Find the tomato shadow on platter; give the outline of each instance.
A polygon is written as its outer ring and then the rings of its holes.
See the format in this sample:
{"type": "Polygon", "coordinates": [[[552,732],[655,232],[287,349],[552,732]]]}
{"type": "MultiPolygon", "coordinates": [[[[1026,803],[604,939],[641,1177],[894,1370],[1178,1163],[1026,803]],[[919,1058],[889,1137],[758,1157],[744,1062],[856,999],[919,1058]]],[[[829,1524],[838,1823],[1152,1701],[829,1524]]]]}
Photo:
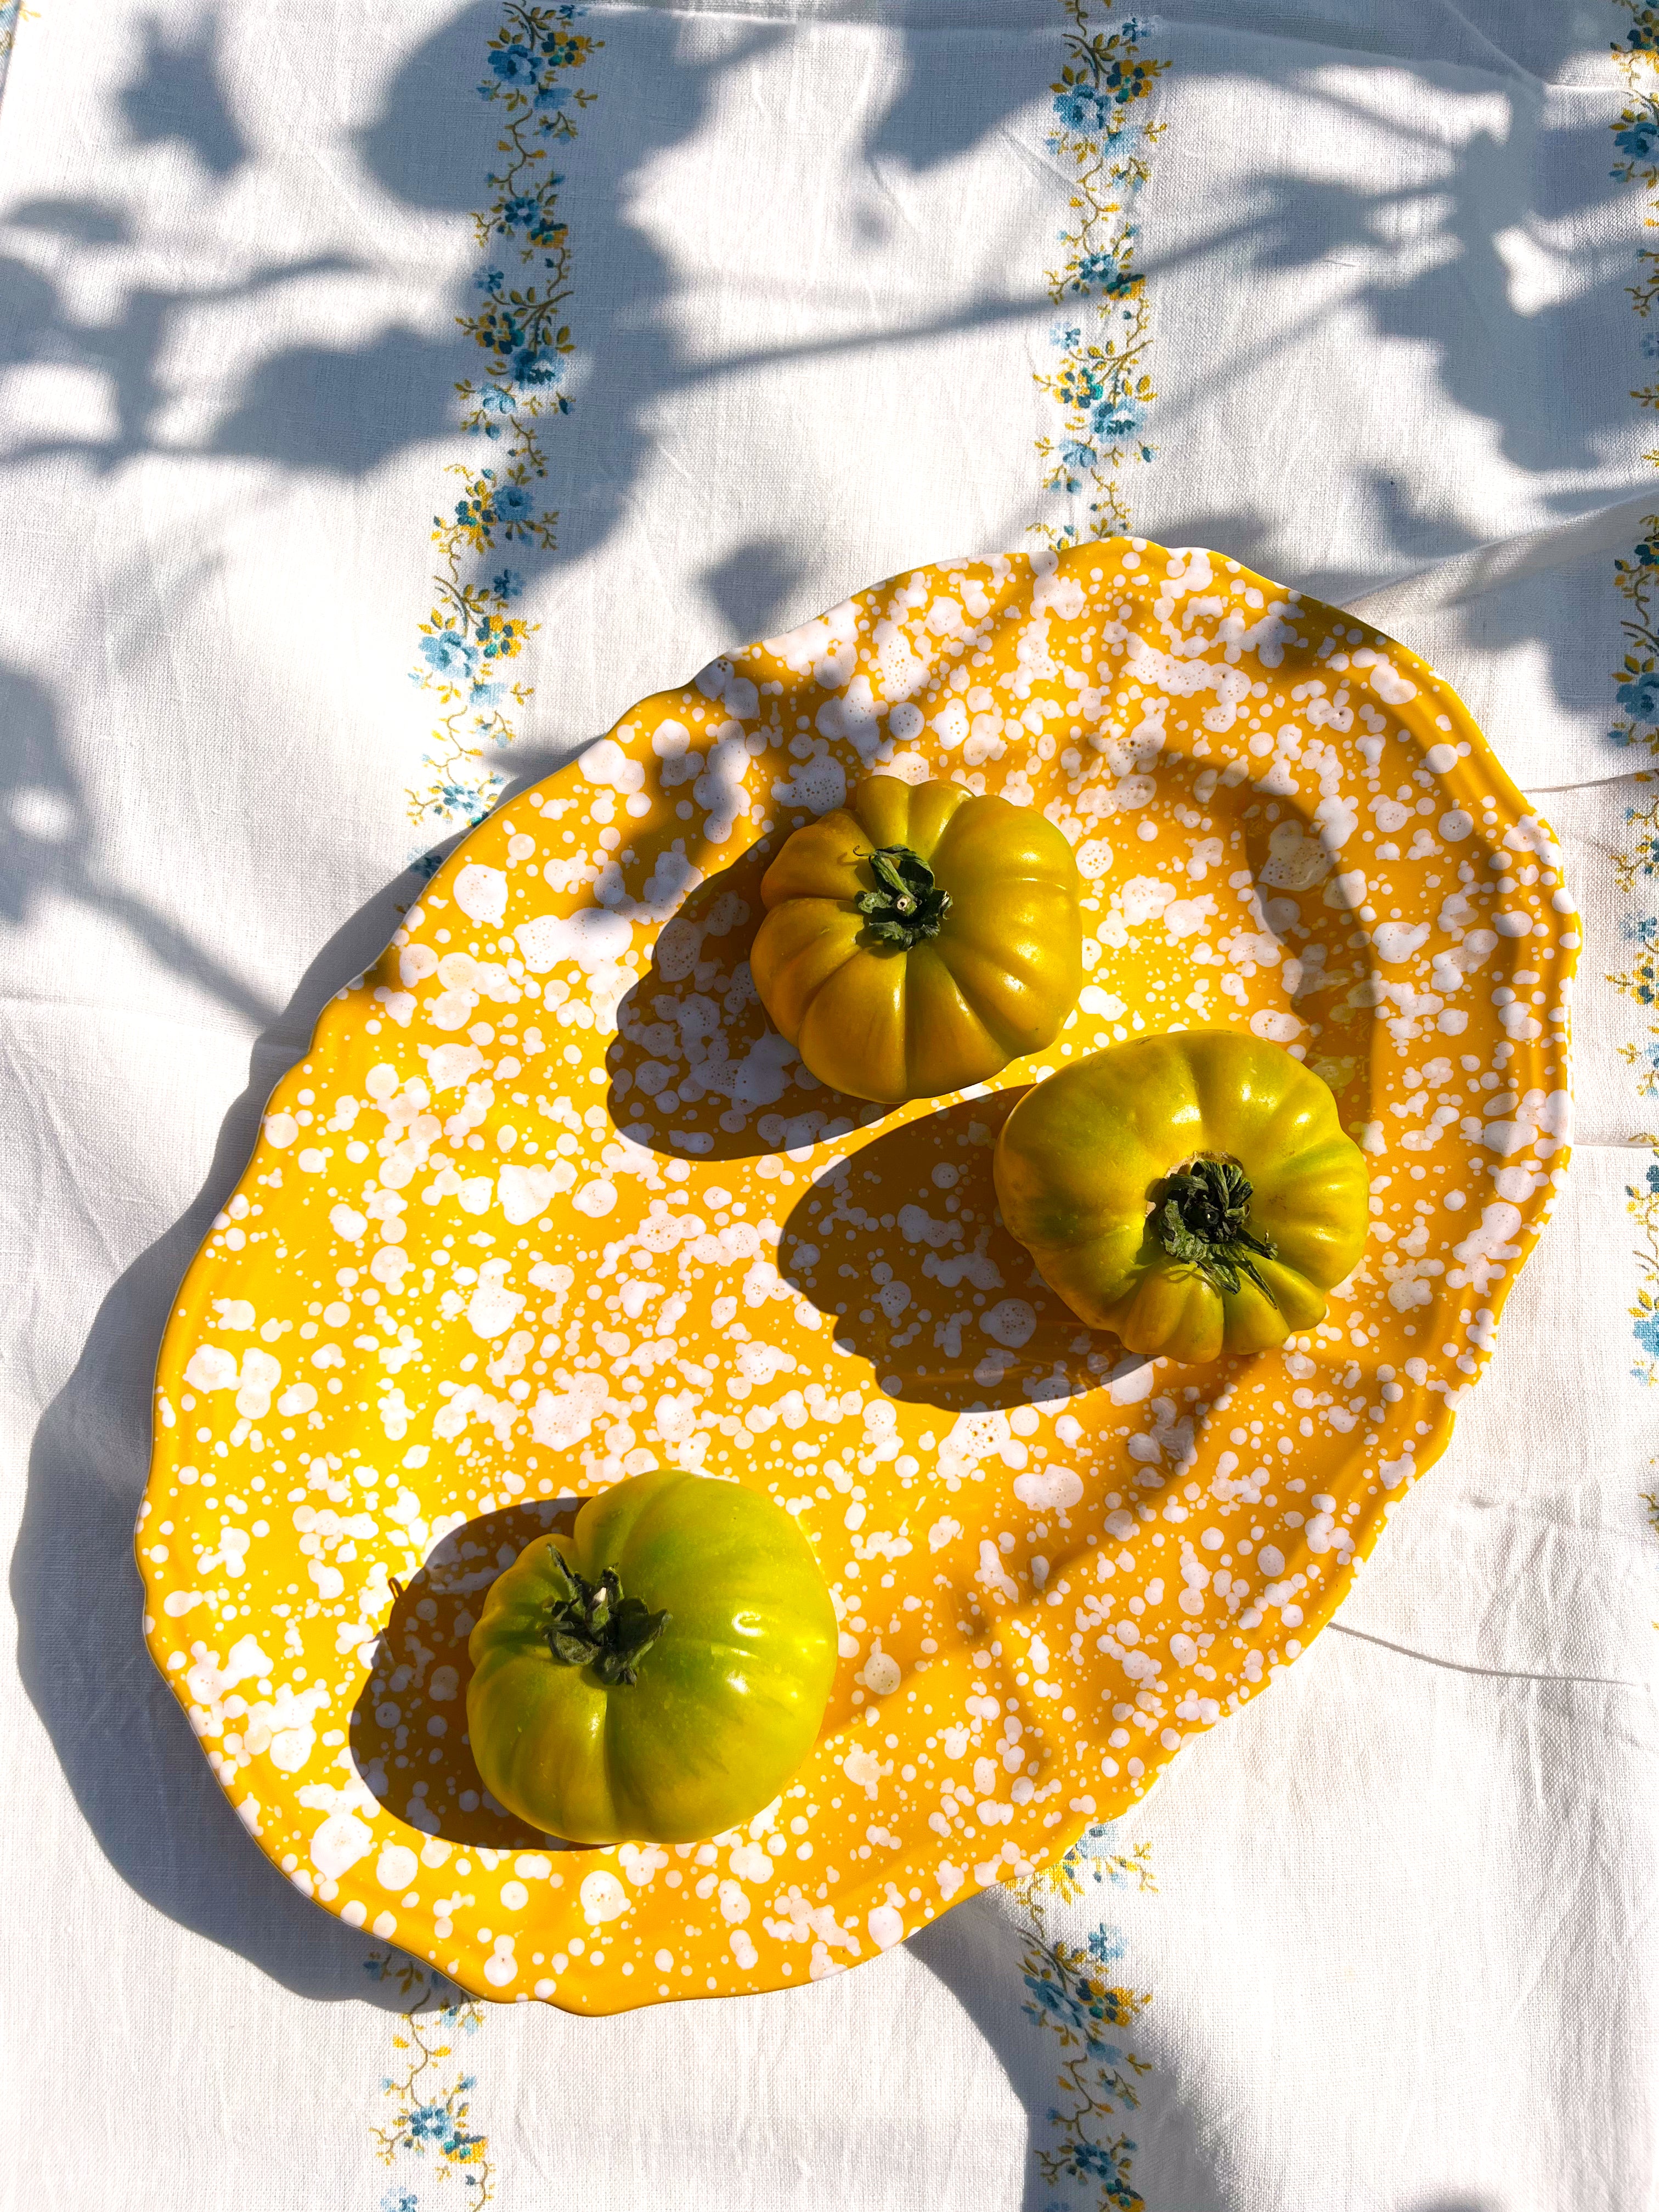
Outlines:
{"type": "Polygon", "coordinates": [[[533,1501],[491,1512],[456,1528],[434,1546],[417,1573],[400,1591],[376,1647],[374,1662],[349,1717],[349,1740],[354,1765],[384,1809],[424,1834],[453,1844],[510,1850],[584,1848],[548,1836],[501,1807],[486,1789],[473,1759],[467,1730],[466,1693],[472,1672],[467,1641],[491,1583],[536,1536],[568,1528],[582,1500],[570,1498],[533,1501]]]}
{"type": "Polygon", "coordinates": [[[1001,1224],[991,1171],[997,1134],[1024,1089],[1014,1088],[922,1113],[823,1169],[790,1212],[780,1238],[779,1273],[835,1324],[837,1348],[868,1360],[885,1395],[962,1412],[1069,1397],[1146,1365],[1109,1335],[1088,1329],[1042,1282],[1029,1255],[1001,1224]]]}
{"type": "Polygon", "coordinates": [[[821,1084],[769,1022],[753,985],[748,957],[763,914],[759,884],[781,839],[763,838],[735,861],[699,884],[658,933],[648,972],[619,1003],[615,1038],[607,1052],[608,1110],[615,1127],[641,1144],[671,1157],[692,1160],[733,1160],[803,1149],[881,1119],[890,1109],[830,1090],[821,1084]]]}

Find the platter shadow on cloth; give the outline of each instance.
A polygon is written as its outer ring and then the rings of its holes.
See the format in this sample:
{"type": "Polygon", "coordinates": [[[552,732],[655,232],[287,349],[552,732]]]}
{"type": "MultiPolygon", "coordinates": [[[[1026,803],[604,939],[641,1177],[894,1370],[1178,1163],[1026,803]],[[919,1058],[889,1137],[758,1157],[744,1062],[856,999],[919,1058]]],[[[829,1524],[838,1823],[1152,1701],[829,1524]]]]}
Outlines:
{"type": "Polygon", "coordinates": [[[132,1555],[131,1529],[149,1453],[151,1379],[156,1346],[182,1274],[251,1153],[271,1084],[301,1054],[321,1008],[341,984],[374,959],[414,887],[405,873],[379,891],[319,950],[282,1014],[253,1042],[247,1085],[226,1115],[206,1178],[186,1212],[122,1272],[104,1297],[74,1369],[42,1418],[31,1448],[25,1505],[10,1572],[21,1680],[46,1730],[79,1808],[112,1868],[141,1898],[171,1920],[238,1954],[298,1995],[324,1999],[362,1998],[388,2009],[407,2008],[395,1983],[364,1973],[368,1940],[310,1904],[265,1861],[222,1794],[180,1710],[144,1650],[138,1626],[143,1599],[132,1555]]]}
{"type": "MultiPolygon", "coordinates": [[[[994,2053],[1013,2093],[1026,2110],[1029,2134],[1021,2212],[1049,2212],[1057,2202],[1055,2185],[1042,2179],[1035,2153],[1054,2145],[1056,2131],[1050,2116],[1057,2093],[1056,2069],[1062,2055],[1052,2038],[1027,2016],[1019,2002],[1030,1934],[1009,1901],[989,1893],[972,1899],[910,1936],[906,1948],[954,1997],[994,2053]]],[[[1191,2069],[1176,2069],[1171,2062],[1155,2057],[1139,2108],[1111,2115],[1110,2131],[1122,2130],[1136,2142],[1135,2185],[1160,2212],[1242,2212],[1237,2200],[1228,2193],[1202,2141],[1202,2121],[1178,2085],[1191,2069]]],[[[1136,2045],[1147,2049],[1147,2020],[1136,2023],[1136,2045]]],[[[1447,2208],[1443,2212],[1484,2212],[1484,2207],[1447,2208]]]]}

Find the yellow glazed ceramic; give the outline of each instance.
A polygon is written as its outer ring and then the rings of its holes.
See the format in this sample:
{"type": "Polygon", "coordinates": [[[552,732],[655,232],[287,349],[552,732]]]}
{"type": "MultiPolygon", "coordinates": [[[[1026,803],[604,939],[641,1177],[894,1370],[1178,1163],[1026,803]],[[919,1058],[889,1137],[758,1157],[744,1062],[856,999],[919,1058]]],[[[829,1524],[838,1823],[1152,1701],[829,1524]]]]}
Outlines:
{"type": "Polygon", "coordinates": [[[154,1465],[137,1534],[150,1645],[251,1833],[301,1891],[483,1995],[589,2011],[787,1985],[867,1960],[981,1887],[1021,1874],[1139,1797],[1184,1741],[1256,1695],[1328,1620],[1395,1500],[1443,1448],[1562,1170],[1567,1094],[1564,987],[1577,939],[1554,845],[1441,678],[1373,629],[1212,555],[1125,540],[915,572],[647,702],[573,765],[484,822],[434,878],[374,972],[335,1000],[270,1103],[257,1153],[182,1287],[159,1361],[154,1465]],[[483,1796],[464,1735],[468,1635],[495,1576],[580,1498],[659,1462],[741,1480],[795,1515],[832,1584],[842,1656],[818,1746],[774,1806],[708,1844],[558,1850],[483,1796]],[[1100,1045],[1175,1026],[1230,1028],[1285,1044],[1328,1081],[1371,1171],[1372,1235],[1323,1322],[1278,1351],[1190,1368],[1121,1352],[1052,1297],[994,1214],[992,1148],[1023,1085],[1100,1045]],[[746,962],[768,860],[872,766],[917,782],[939,775],[1042,811],[1070,841],[1085,883],[1085,988],[1057,1043],[973,1095],[888,1111],[825,1091],[763,1018],[746,962]]]}

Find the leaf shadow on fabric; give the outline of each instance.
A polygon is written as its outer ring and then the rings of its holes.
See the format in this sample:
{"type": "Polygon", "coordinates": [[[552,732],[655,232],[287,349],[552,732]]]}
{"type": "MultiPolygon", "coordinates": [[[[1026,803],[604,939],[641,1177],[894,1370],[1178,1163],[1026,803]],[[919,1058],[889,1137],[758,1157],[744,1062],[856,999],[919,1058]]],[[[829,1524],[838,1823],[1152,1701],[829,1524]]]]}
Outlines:
{"type": "Polygon", "coordinates": [[[7,214],[6,220],[12,227],[58,236],[86,245],[125,243],[131,235],[126,213],[108,201],[53,197],[20,204],[7,214]]]}
{"type": "MultiPolygon", "coordinates": [[[[663,245],[659,172],[665,160],[699,140],[752,65],[803,35],[799,24],[644,9],[617,21],[587,81],[599,102],[584,112],[576,144],[559,151],[569,167],[569,214],[580,257],[574,315],[582,355],[594,368],[574,389],[575,416],[554,434],[549,497],[559,510],[557,551],[515,547],[532,601],[545,616],[555,580],[610,544],[631,516],[654,462],[683,473],[671,432],[687,394],[711,384],[736,390],[748,380],[823,361],[1045,317],[1052,311],[1036,276],[1012,294],[1000,289],[965,300],[939,319],[808,338],[763,336],[710,352],[686,311],[685,281],[663,245]],[[609,101],[628,102],[624,123],[609,101]]],[[[452,147],[423,144],[434,76],[465,86],[481,76],[487,40],[501,19],[493,0],[477,0],[431,33],[396,73],[376,118],[356,136],[356,151],[379,186],[410,207],[457,212],[482,205],[487,158],[467,172],[452,147]]],[[[741,549],[713,564],[702,577],[710,623],[706,659],[732,644],[733,635],[788,624],[817,611],[799,595],[811,569],[775,526],[775,501],[741,446],[744,409],[729,411],[733,445],[706,457],[724,515],[742,517],[750,501],[756,525],[741,549]]],[[[1033,58],[1015,84],[985,88],[970,64],[960,64],[926,128],[901,118],[910,162],[945,163],[963,129],[980,137],[1039,89],[1054,57],[1028,34],[1012,42],[1033,58]]],[[[819,489],[820,506],[854,517],[860,502],[855,442],[846,449],[844,480],[819,489]]],[[[516,268],[516,249],[492,240],[488,250],[516,268]]],[[[927,100],[925,68],[910,97],[920,109],[927,100]]],[[[467,373],[478,374],[478,349],[471,346],[467,373]]],[[[870,205],[888,205],[878,180],[870,205]]]]}
{"type": "Polygon", "coordinates": [[[404,2004],[395,1982],[364,1972],[364,1939],[307,1900],[264,1858],[220,1789],[179,1705],[152,1663],[139,1632],[144,1598],[133,1554],[133,1522],[147,1478],[155,1352],[182,1274],[252,1154],[265,1101],[276,1080],[303,1052],[325,1002],[380,953],[416,886],[405,872],[378,891],[319,950],[282,1014],[254,1042],[246,1086],[226,1115],[203,1188],[179,1220],[125,1267],[104,1297],[73,1369],[41,1418],[31,1448],[22,1517],[10,1567],[10,1592],[18,1622],[18,1670],[79,1808],[111,1867],[143,1899],[175,1923],[240,1955],[297,1994],[331,1999],[359,1997],[394,2010],[404,2004]]]}
{"type": "Polygon", "coordinates": [[[470,0],[412,49],[392,76],[376,116],[353,135],[359,159],[386,191],[409,206],[432,213],[467,214],[477,208],[489,162],[479,159],[480,143],[467,131],[445,132],[428,127],[435,105],[453,101],[462,106],[477,100],[472,88],[485,74],[489,41],[501,24],[503,11],[498,0],[470,0]]]}
{"type": "MultiPolygon", "coordinates": [[[[1217,454],[1222,496],[1200,512],[1155,468],[1134,474],[1137,527],[1166,543],[1207,544],[1339,601],[1475,548],[1467,510],[1434,474],[1376,466],[1355,471],[1352,515],[1323,503],[1272,514],[1230,493],[1249,482],[1260,426],[1232,420],[1240,371],[1314,344],[1413,349],[1455,410],[1485,420],[1510,466],[1538,479],[1537,504],[1570,521],[1601,504],[1611,404],[1600,392],[1566,422],[1556,395],[1587,308],[1586,293],[1534,307],[1511,264],[1517,161],[1540,213],[1596,232],[1611,186],[1603,123],[1545,112],[1540,76],[1572,50],[1572,37],[1525,26],[1438,24],[1429,45],[1373,25],[1361,39],[1322,15],[1300,50],[1292,37],[1215,43],[1183,36],[1170,84],[1200,105],[1212,79],[1231,97],[1279,94],[1297,54],[1355,48],[1350,66],[1310,85],[1333,123],[1400,139],[1385,184],[1304,175],[1267,137],[1210,217],[1161,226],[1146,202],[1146,276],[1161,302],[1157,441],[1164,447],[1227,426],[1217,454]],[[1393,72],[1400,63],[1464,94],[1471,69],[1511,119],[1425,152],[1422,133],[1355,90],[1355,71],[1393,72]],[[1236,283],[1310,277],[1305,300],[1256,313],[1223,355],[1184,319],[1209,309],[1212,276],[1236,283]]],[[[668,429],[688,393],[711,383],[738,394],[781,368],[958,337],[1008,322],[1036,332],[1054,309],[1036,264],[1012,289],[974,294],[923,326],[894,319],[858,332],[691,347],[688,283],[665,240],[674,227],[660,201],[662,165],[707,137],[725,100],[755,82],[753,64],[805,34],[794,23],[717,23],[647,9],[617,27],[592,77],[599,98],[571,154],[571,217],[581,242],[581,347],[596,368],[574,392],[579,421],[557,442],[558,551],[524,556],[533,595],[544,612],[556,577],[613,542],[659,462],[682,471],[668,429]],[[606,123],[624,69],[635,125],[606,123]]],[[[842,222],[872,247],[915,225],[905,188],[999,137],[1017,133],[1033,166],[1040,164],[1045,102],[1064,57],[1058,17],[1044,36],[981,27],[897,23],[842,191],[842,222]],[[985,36],[1006,44],[1006,69],[970,66],[985,36]]],[[[465,78],[496,21],[485,0],[436,29],[399,70],[356,149],[378,184],[410,206],[456,212],[477,204],[479,188],[449,135],[422,131],[436,79],[465,78]]],[[[799,619],[811,563],[788,554],[788,532],[758,520],[750,544],[704,573],[712,652],[749,627],[799,619]]],[[[1562,700],[1582,690],[1568,648],[1531,599],[1504,610],[1511,626],[1541,638],[1562,700]]],[[[856,546],[862,493],[853,482],[816,482],[813,498],[856,546]]],[[[718,451],[704,457],[737,507],[757,488],[718,451]]],[[[1597,293],[1626,281],[1607,256],[1583,264],[1581,284],[1597,293]]],[[[1304,433],[1316,452],[1328,447],[1329,428],[1310,422],[1304,433]]]]}
{"type": "MultiPolygon", "coordinates": [[[[257,366],[239,403],[196,447],[173,445],[168,451],[274,461],[293,469],[361,476],[405,445],[439,436],[450,425],[452,380],[465,357],[460,339],[447,334],[434,342],[395,327],[357,349],[302,348],[275,354],[257,366]]],[[[167,289],[137,283],[125,289],[119,317],[90,328],[71,317],[50,277],[11,257],[0,259],[0,278],[13,306],[0,330],[0,362],[68,365],[106,380],[112,427],[104,434],[43,435],[18,447],[7,457],[12,464],[73,456],[105,472],[157,448],[157,418],[177,398],[161,367],[179,319],[200,310],[239,304],[255,315],[271,295],[303,279],[350,275],[358,266],[349,256],[328,254],[269,264],[232,283],[167,289]]],[[[5,218],[18,227],[51,232],[70,246],[102,246],[113,217],[103,203],[63,200],[33,204],[5,218]]]]}
{"type": "MultiPolygon", "coordinates": [[[[215,428],[209,444],[213,453],[279,462],[295,471],[319,471],[341,477],[361,477],[410,444],[440,437],[451,428],[453,385],[470,366],[464,341],[447,334],[434,339],[406,328],[393,327],[359,347],[296,347],[276,354],[254,368],[234,409],[215,428]]],[[[445,496],[434,480],[434,495],[445,496]]]]}
{"type": "Polygon", "coordinates": [[[133,141],[141,147],[183,143],[216,179],[227,179],[248,157],[250,149],[226,98],[222,80],[223,17],[210,13],[181,39],[169,36],[162,21],[153,18],[144,24],[144,53],[141,72],[121,94],[120,105],[133,141]]]}
{"type": "Polygon", "coordinates": [[[720,611],[730,641],[758,639],[775,633],[799,604],[801,586],[808,571],[800,553],[782,537],[759,535],[704,571],[702,580],[705,592],[720,611]]]}
{"type": "MultiPolygon", "coordinates": [[[[1619,293],[1629,280],[1626,258],[1607,250],[1580,258],[1571,289],[1536,300],[1518,269],[1513,232],[1517,199],[1526,198],[1537,220],[1597,239],[1607,234],[1613,150],[1602,112],[1564,123],[1544,112],[1544,87],[1471,30],[1508,122],[1446,144],[1427,162],[1424,139],[1370,102],[1349,70],[1304,88],[1332,126],[1399,137],[1399,173],[1376,185],[1309,177],[1282,159],[1264,161],[1231,178],[1213,219],[1161,252],[1149,210],[1146,282],[1181,322],[1163,325],[1155,437],[1161,447],[1227,425],[1230,448],[1255,434],[1232,389],[1273,356],[1322,341],[1352,353],[1357,332],[1381,362],[1402,345],[1427,356],[1438,392],[1457,413],[1486,422],[1506,464],[1538,482],[1532,498],[1549,515],[1570,524],[1608,501],[1605,454],[1626,416],[1625,380],[1575,380],[1567,368],[1597,312],[1595,296],[1619,293]],[[1194,281],[1208,271],[1241,287],[1301,274],[1310,279],[1305,302],[1262,305],[1219,358],[1188,325],[1194,281]]],[[[1361,473],[1352,518],[1319,507],[1285,514],[1255,549],[1213,527],[1193,530],[1158,469],[1136,478],[1136,526],[1162,542],[1207,543],[1334,601],[1379,588],[1401,573],[1464,555],[1476,546],[1457,483],[1437,477],[1419,441],[1401,438],[1399,473],[1375,467],[1361,473]]],[[[1200,41],[1182,48],[1175,81],[1201,103],[1206,77],[1222,79],[1229,100],[1282,93],[1283,78],[1244,43],[1209,52],[1200,41]]],[[[1329,453],[1330,432],[1316,423],[1275,431],[1292,472],[1303,437],[1311,458],[1329,453]]],[[[1468,62],[1403,52],[1428,87],[1453,83],[1468,62]]],[[[1533,627],[1553,661],[1565,642],[1545,623],[1533,627]]],[[[1557,671],[1559,696],[1577,697],[1570,671],[1557,671]]],[[[1381,52],[1356,58],[1382,72],[1393,58],[1381,52]]]]}
{"type": "MultiPolygon", "coordinates": [[[[1164,445],[1226,416],[1240,364],[1329,330],[1331,343],[1352,344],[1339,319],[1358,320],[1374,343],[1425,350],[1449,400],[1490,422],[1511,465],[1552,482],[1540,496],[1552,512],[1574,518],[1601,501],[1597,459],[1618,425],[1601,392],[1564,413],[1559,394],[1594,295],[1626,282],[1624,262],[1591,257],[1574,297],[1532,307],[1511,265],[1516,161],[1526,160],[1538,216],[1601,234],[1610,183],[1604,118],[1556,126],[1534,76],[1571,47],[1570,36],[1518,26],[1510,58],[1501,22],[1492,31],[1437,32],[1443,52],[1358,53],[1352,68],[1308,95],[1373,133],[1391,127],[1352,88],[1353,70],[1410,58],[1431,84],[1480,67],[1511,121],[1447,144],[1432,173],[1376,187],[1308,177],[1272,157],[1246,167],[1215,218],[1164,253],[1148,214],[1146,281],[1165,287],[1157,438],[1164,445]],[[1182,295],[1220,268],[1273,277],[1350,269],[1337,294],[1310,293],[1306,319],[1286,329],[1262,315],[1224,358],[1182,341],[1182,295]]],[[[613,538],[657,456],[677,466],[663,428],[688,391],[840,355],[950,337],[1010,321],[1035,327],[1054,312],[1038,267],[1014,294],[968,297],[923,328],[892,323],[854,334],[692,350],[684,280],[662,243],[653,176],[665,157],[704,134],[750,64],[804,34],[799,24],[696,24],[669,11],[639,10],[609,58],[625,62],[633,128],[604,127],[625,80],[597,69],[569,187],[581,241],[580,310],[583,350],[604,367],[577,393],[581,434],[558,441],[559,553],[521,557],[543,581],[613,538]]],[[[23,314],[7,318],[6,357],[85,368],[109,382],[113,423],[107,433],[49,437],[16,457],[77,453],[106,468],[160,447],[358,478],[397,453],[453,429],[456,376],[477,370],[478,349],[460,331],[386,327],[358,346],[283,345],[252,363],[240,392],[191,445],[162,432],[182,331],[221,305],[258,321],[283,288],[307,276],[373,278],[372,258],[335,255],[262,266],[228,284],[167,290],[130,283],[114,321],[89,328],[37,267],[16,264],[23,314]]],[[[939,171],[974,147],[1039,118],[1063,56],[1058,18],[1047,36],[924,24],[893,27],[894,70],[863,125],[861,152],[871,209],[893,210],[895,181],[939,171]],[[953,38],[1005,40],[1008,68],[988,71],[957,55],[953,38]]],[[[393,72],[378,112],[346,142],[375,187],[420,214],[456,216],[479,205],[490,162],[491,111],[471,97],[500,9],[479,0],[435,27],[393,72]]],[[[1212,520],[1170,509],[1157,469],[1136,476],[1137,525],[1165,542],[1208,543],[1338,600],[1396,581],[1401,561],[1417,567],[1470,550],[1459,514],[1376,474],[1365,530],[1382,552],[1362,574],[1316,514],[1303,530],[1268,526],[1224,500],[1212,520]]],[[[209,10],[185,45],[153,22],[124,100],[139,144],[187,143],[211,193],[247,164],[221,9],[209,10]]],[[[796,617],[805,567],[774,525],[704,578],[718,650],[748,605],[768,621],[796,617]]],[[[1224,79],[1230,98],[1283,89],[1284,36],[1252,46],[1183,40],[1173,83],[1200,97],[1206,78],[1224,79]]],[[[6,219],[87,253],[107,253],[136,215],[90,202],[29,204],[6,219]]],[[[1320,17],[1315,52],[1342,40],[1341,27],[1320,17]]],[[[853,487],[816,484],[815,499],[833,507],[853,487]]],[[[726,477],[727,498],[745,496],[740,471],[726,477]]]]}
{"type": "Polygon", "coordinates": [[[139,941],[161,965],[242,1018],[268,1025],[277,1012],[271,1002],[224,962],[217,953],[143,893],[113,879],[98,864],[99,835],[80,781],[64,746],[54,703],[46,690],[28,673],[0,662],[0,729],[5,736],[0,756],[0,918],[16,926],[31,918],[41,904],[60,899],[100,915],[139,941]]]}
{"type": "Polygon", "coordinates": [[[350,1714],[349,1741],[354,1764],[371,1793],[396,1817],[425,1834],[452,1843],[505,1850],[581,1849],[542,1833],[496,1803],[479,1776],[467,1734],[466,1696],[472,1669],[467,1642],[489,1585],[537,1537],[568,1526],[581,1501],[572,1497],[526,1502],[478,1517],[441,1540],[392,1606],[371,1669],[350,1714]]]}
{"type": "MultiPolygon", "coordinates": [[[[184,397],[172,360],[181,325],[222,307],[236,307],[254,322],[280,307],[280,295],[306,279],[368,277],[374,256],[331,252],[256,263],[246,275],[197,285],[121,284],[119,313],[93,324],[72,310],[51,274],[21,262],[5,262],[5,289],[23,308],[0,319],[0,359],[84,369],[107,381],[111,427],[105,432],[44,435],[13,448],[12,463],[74,455],[104,471],[154,450],[271,462],[290,471],[360,478],[396,453],[453,429],[455,381],[471,366],[473,349],[459,330],[447,323],[435,337],[396,322],[355,346],[280,348],[254,361],[239,397],[193,443],[161,432],[160,419],[184,397]]],[[[227,186],[251,157],[223,84],[224,9],[210,10],[186,44],[173,42],[156,21],[145,26],[144,60],[119,103],[139,146],[181,142],[204,167],[206,198],[227,186]]],[[[38,199],[0,213],[0,222],[56,241],[56,266],[72,281],[94,270],[100,283],[118,270],[106,249],[122,244],[154,254],[156,240],[135,227],[134,212],[102,199],[38,199]]],[[[471,130],[408,131],[424,146],[447,142],[468,165],[475,194],[487,163],[488,131],[480,118],[471,130]]],[[[214,350],[196,340],[192,359],[210,364],[214,350]]]]}

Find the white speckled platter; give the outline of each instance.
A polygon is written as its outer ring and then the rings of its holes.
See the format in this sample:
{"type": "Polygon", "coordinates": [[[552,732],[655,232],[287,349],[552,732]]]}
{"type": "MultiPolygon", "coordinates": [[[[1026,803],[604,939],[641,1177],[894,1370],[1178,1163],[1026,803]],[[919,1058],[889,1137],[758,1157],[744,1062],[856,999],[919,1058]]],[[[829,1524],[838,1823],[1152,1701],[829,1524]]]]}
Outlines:
{"type": "Polygon", "coordinates": [[[1215,556],[1119,539],[1054,555],[948,563],[891,581],[644,703],[569,769],[492,815],[438,873],[375,971],[329,1006],[306,1059],[276,1090],[255,1158],[184,1283],[159,1364],[155,1458],[137,1537],[150,1647],[252,1833],[306,1893],[484,1995],[589,2010],[787,1985],[868,1959],[978,1887],[1020,1875],[1139,1796],[1182,1743],[1255,1696],[1327,1622],[1403,1489],[1442,1451],[1565,1161],[1565,984],[1578,940],[1553,842],[1435,672],[1386,636],[1215,556]],[[817,1750],[780,1802],[703,1846],[571,1852],[520,1828],[483,1793],[465,1741],[465,1633],[498,1567],[580,1495],[662,1462],[755,1484],[799,1516],[836,1592],[843,1660],[817,1750]],[[1231,1024],[1284,1043],[1323,1073],[1372,1158],[1374,1236],[1323,1325],[1274,1355],[1186,1370],[1092,1337],[1048,1295],[994,1215],[990,1148],[1014,1092],[1070,1058],[1145,1030],[1231,1024]],[[1088,983],[1060,1043],[980,1093],[884,1112],[824,1092],[764,1022],[745,964],[763,866],[783,837],[872,766],[914,780],[940,774],[1041,809],[1072,838],[1087,884],[1088,983]]]}

